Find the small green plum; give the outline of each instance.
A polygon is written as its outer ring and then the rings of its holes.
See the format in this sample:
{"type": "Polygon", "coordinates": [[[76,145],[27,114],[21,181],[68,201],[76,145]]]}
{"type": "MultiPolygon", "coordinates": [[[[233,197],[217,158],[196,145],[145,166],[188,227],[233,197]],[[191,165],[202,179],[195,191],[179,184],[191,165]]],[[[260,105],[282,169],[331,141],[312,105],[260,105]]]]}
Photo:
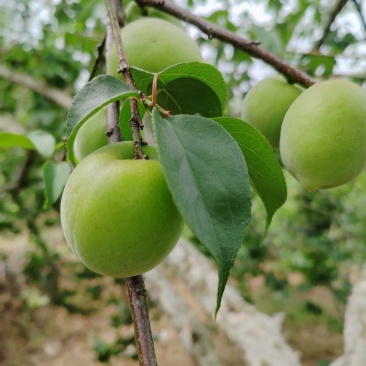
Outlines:
{"type": "Polygon", "coordinates": [[[300,86],[293,84],[289,84],[284,77],[278,75],[267,78],[259,82],[248,92],[243,101],[242,108],[242,112],[241,116],[244,121],[254,126],[268,139],[274,149],[279,149],[280,132],[283,119],[288,109],[295,99],[301,94],[303,90],[300,86]]]}
{"type": "Polygon", "coordinates": [[[106,109],[104,108],[99,111],[84,123],[77,133],[74,143],[73,147],[75,156],[77,161],[80,161],[92,152],[108,144],[108,138],[106,134],[107,128],[107,122],[106,109]]]}

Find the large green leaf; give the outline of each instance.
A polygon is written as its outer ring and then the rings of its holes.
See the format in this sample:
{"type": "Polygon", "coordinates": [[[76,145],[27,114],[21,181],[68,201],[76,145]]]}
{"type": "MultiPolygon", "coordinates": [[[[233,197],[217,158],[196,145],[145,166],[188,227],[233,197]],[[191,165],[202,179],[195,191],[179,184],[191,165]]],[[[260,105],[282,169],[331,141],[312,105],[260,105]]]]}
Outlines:
{"type": "Polygon", "coordinates": [[[250,185],[247,169],[244,157],[236,142],[226,130],[213,120],[198,116],[184,115],[179,115],[166,118],[161,117],[159,111],[155,108],[153,112],[153,123],[160,159],[167,182],[175,202],[186,221],[198,238],[209,250],[217,262],[219,271],[219,280],[216,310],[215,315],[219,308],[230,270],[244,237],[250,217],[251,206],[250,185]]]}
{"type": "MultiPolygon", "coordinates": [[[[163,108],[170,111],[173,114],[199,114],[206,117],[216,117],[221,116],[225,107],[227,98],[227,87],[222,75],[214,66],[208,64],[197,62],[191,62],[174,65],[158,73],[158,104],[163,108]]],[[[154,74],[138,69],[132,68],[132,72],[136,85],[144,94],[148,95],[152,94],[152,85],[154,74]]]]}
{"type": "Polygon", "coordinates": [[[260,197],[266,209],[267,215],[265,230],[263,240],[276,210],[283,205],[287,197],[287,191],[286,182],[281,168],[274,154],[271,146],[265,137],[255,128],[249,124],[239,119],[227,117],[221,117],[213,119],[228,131],[237,142],[246,160],[249,174],[253,187],[260,197]]]}
{"type": "Polygon", "coordinates": [[[104,106],[116,100],[123,100],[129,97],[138,97],[138,93],[135,89],[119,79],[113,76],[107,75],[102,75],[97,77],[83,87],[75,97],[72,105],[69,111],[67,119],[67,134],[68,138],[67,142],[68,156],[70,160],[74,165],[76,164],[73,149],[73,144],[78,130],[83,124],[88,119],[104,106]]]}
{"type": "Polygon", "coordinates": [[[69,164],[65,162],[57,163],[51,162],[53,161],[49,161],[44,165],[43,169],[45,188],[45,207],[49,207],[53,205],[61,195],[61,194],[71,172],[69,164]]]}
{"type": "Polygon", "coordinates": [[[17,134],[6,132],[0,133],[0,147],[18,147],[35,150],[41,154],[45,158],[51,157],[54,151],[56,143],[54,137],[48,133],[42,130],[36,130],[26,134],[17,134]]]}

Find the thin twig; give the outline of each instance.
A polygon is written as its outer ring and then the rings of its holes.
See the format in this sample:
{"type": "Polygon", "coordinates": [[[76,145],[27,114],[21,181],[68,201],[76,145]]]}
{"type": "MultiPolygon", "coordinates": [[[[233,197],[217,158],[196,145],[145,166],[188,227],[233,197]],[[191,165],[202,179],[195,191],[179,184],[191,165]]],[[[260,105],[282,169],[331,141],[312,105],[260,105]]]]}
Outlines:
{"type": "Polygon", "coordinates": [[[358,2],[357,0],[352,0],[356,8],[360,18],[361,22],[362,23],[365,30],[366,32],[366,20],[363,14],[361,6],[358,2]]]}
{"type": "Polygon", "coordinates": [[[271,65],[279,72],[285,76],[290,83],[298,83],[308,87],[314,84],[316,82],[306,74],[290,65],[271,53],[260,47],[257,42],[246,39],[234,33],[220,27],[195,15],[189,11],[170,2],[159,0],[135,0],[139,6],[148,6],[156,8],[172,15],[194,25],[207,34],[209,39],[216,38],[226,42],[256,58],[258,58],[271,65]]]}
{"type": "MultiPolygon", "coordinates": [[[[115,43],[116,48],[119,62],[118,63],[118,72],[123,74],[126,83],[132,86],[137,89],[133,80],[129,65],[124,53],[122,40],[118,21],[112,0],[105,0],[106,5],[110,21],[110,25],[115,43]]],[[[137,101],[131,98],[131,118],[130,122],[131,126],[131,130],[134,142],[135,152],[135,158],[145,159],[145,155],[142,153],[141,146],[141,141],[140,128],[144,128],[140,118],[137,106],[137,101]]]]}
{"type": "Polygon", "coordinates": [[[314,48],[314,49],[319,50],[321,46],[324,42],[329,33],[331,26],[335,20],[337,16],[342,10],[348,1],[349,0],[339,0],[335,6],[333,10],[329,15],[328,21],[327,22],[323,30],[322,37],[315,43],[314,48]]]}
{"type": "Polygon", "coordinates": [[[146,301],[146,292],[143,277],[139,275],[127,279],[127,285],[131,306],[136,340],[138,348],[138,352],[139,362],[141,366],[157,366],[157,364],[154,346],[152,339],[151,329],[146,301]]]}
{"type": "MultiPolygon", "coordinates": [[[[108,138],[108,143],[113,143],[123,141],[123,138],[119,123],[119,115],[120,105],[119,101],[117,101],[107,105],[107,129],[106,134],[108,138]]],[[[114,46],[113,41],[113,36],[111,27],[108,24],[107,28],[106,41],[106,47],[105,52],[107,57],[109,57],[110,48],[114,46]]]]}

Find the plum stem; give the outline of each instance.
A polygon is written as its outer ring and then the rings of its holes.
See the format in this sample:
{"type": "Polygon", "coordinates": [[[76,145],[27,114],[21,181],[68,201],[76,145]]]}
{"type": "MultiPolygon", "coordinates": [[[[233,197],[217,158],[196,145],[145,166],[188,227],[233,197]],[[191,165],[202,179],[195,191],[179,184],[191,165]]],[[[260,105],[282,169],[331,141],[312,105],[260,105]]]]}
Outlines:
{"type": "Polygon", "coordinates": [[[153,7],[170,14],[197,27],[207,35],[209,39],[216,38],[230,44],[254,57],[261,59],[275,68],[279,73],[283,74],[290,83],[298,83],[306,87],[313,85],[316,82],[306,74],[280,59],[280,58],[260,47],[258,42],[252,40],[248,40],[232,32],[203,19],[187,10],[171,2],[159,0],[135,0],[139,6],[148,6],[153,7]]]}

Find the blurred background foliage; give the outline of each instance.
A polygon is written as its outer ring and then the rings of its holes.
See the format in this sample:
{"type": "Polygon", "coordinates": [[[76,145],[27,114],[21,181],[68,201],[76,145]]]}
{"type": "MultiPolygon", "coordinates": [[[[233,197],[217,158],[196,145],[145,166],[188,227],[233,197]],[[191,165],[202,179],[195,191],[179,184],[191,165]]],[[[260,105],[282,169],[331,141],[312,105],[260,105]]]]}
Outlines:
{"type": "MultiPolygon", "coordinates": [[[[248,233],[232,272],[232,279],[246,299],[267,312],[286,311],[289,319],[309,321],[308,316],[321,318],[335,332],[341,333],[343,308],[351,287],[351,281],[361,273],[366,257],[366,194],[366,175],[362,174],[358,179],[339,188],[308,193],[286,173],[289,195],[288,200],[275,216],[264,245],[258,246],[264,225],[265,213],[259,198],[253,193],[253,216],[248,233]],[[330,314],[319,298],[305,298],[301,296],[320,285],[330,290],[339,310],[330,314]],[[261,283],[259,292],[252,284],[261,283]]],[[[40,129],[52,134],[59,144],[51,160],[56,163],[65,160],[65,123],[67,112],[65,105],[89,78],[95,58],[97,48],[103,40],[107,21],[104,3],[100,0],[0,0],[0,131],[23,133],[40,129]],[[48,95],[57,89],[65,103],[56,102],[48,95]]],[[[241,0],[193,1],[176,1],[208,20],[250,39],[259,41],[264,48],[319,80],[337,77],[348,78],[361,85],[366,81],[366,5],[361,1],[294,0],[290,1],[272,0],[245,1],[241,0]],[[335,11],[337,3],[341,8],[335,11]]],[[[58,248],[51,246],[44,231],[48,228],[59,224],[58,202],[45,210],[43,169],[46,160],[35,152],[16,148],[4,149],[0,150],[0,238],[12,238],[24,232],[28,233],[30,241],[23,270],[29,285],[35,285],[39,292],[25,292],[25,302],[30,308],[47,305],[49,301],[65,307],[71,312],[93,312],[78,302],[76,292],[60,284],[64,262],[58,248]]],[[[199,42],[205,60],[214,65],[223,73],[229,89],[228,115],[239,116],[242,99],[250,87],[273,71],[268,65],[216,39],[210,40],[192,25],[185,25],[187,31],[199,42]]],[[[86,294],[97,300],[103,292],[103,284],[89,285],[89,281],[96,276],[78,266],[72,273],[75,281],[86,281],[86,294]]],[[[126,347],[125,340],[120,340],[108,345],[95,338],[95,350],[100,361],[105,361],[126,347]]],[[[112,318],[113,326],[130,322],[120,301],[115,300],[120,310],[112,318]]],[[[0,239],[0,257],[3,252],[0,239]]]]}

